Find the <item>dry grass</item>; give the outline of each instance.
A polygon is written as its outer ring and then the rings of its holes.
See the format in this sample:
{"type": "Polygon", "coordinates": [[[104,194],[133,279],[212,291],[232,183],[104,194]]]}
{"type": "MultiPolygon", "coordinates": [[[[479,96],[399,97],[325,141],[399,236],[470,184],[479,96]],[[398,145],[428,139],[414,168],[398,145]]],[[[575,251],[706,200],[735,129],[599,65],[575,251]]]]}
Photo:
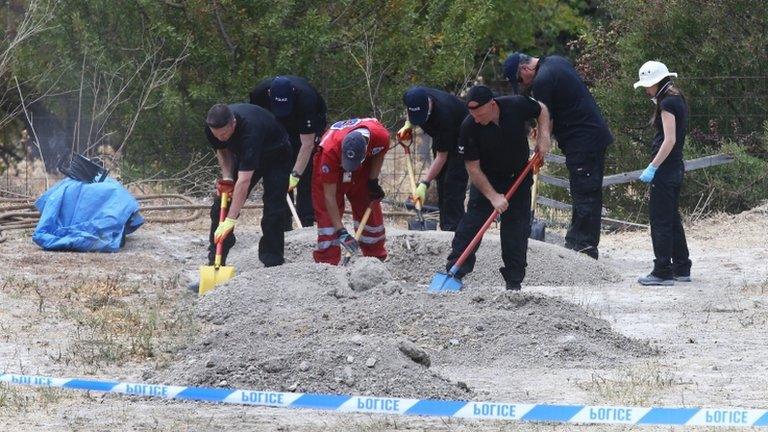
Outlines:
{"type": "Polygon", "coordinates": [[[0,383],[0,413],[6,410],[13,413],[24,412],[38,412],[41,410],[47,410],[55,405],[59,404],[62,400],[72,395],[72,393],[58,388],[40,387],[23,387],[12,385],[5,383],[0,383]]]}
{"type": "Polygon", "coordinates": [[[768,279],[761,282],[756,283],[746,284],[740,289],[740,292],[746,295],[764,295],[768,294],[768,279]]]}
{"type": "Polygon", "coordinates": [[[665,391],[678,384],[673,376],[667,372],[655,361],[637,366],[619,369],[610,377],[593,374],[590,381],[583,381],[575,383],[578,387],[595,395],[599,403],[605,403],[635,406],[646,406],[654,401],[665,391]]]}
{"type": "Polygon", "coordinates": [[[178,275],[167,278],[151,278],[141,282],[128,280],[120,276],[108,276],[92,279],[78,274],[58,286],[45,289],[36,281],[21,277],[6,277],[0,286],[2,290],[17,298],[32,298],[38,303],[38,312],[64,319],[63,331],[70,329],[69,342],[63,350],[50,356],[54,361],[69,364],[100,367],[134,361],[149,361],[164,362],[177,347],[187,342],[192,336],[197,327],[192,311],[191,299],[176,298],[182,288],[178,275]]]}
{"type": "Polygon", "coordinates": [[[175,300],[169,294],[178,292],[180,284],[178,278],[150,280],[141,283],[129,282],[117,277],[107,277],[102,279],[85,280],[73,285],[71,291],[65,296],[68,301],[59,305],[59,313],[74,324],[75,334],[69,347],[59,360],[64,362],[97,366],[125,363],[131,361],[165,361],[168,353],[173,351],[173,346],[191,336],[196,326],[191,310],[178,309],[175,300]]]}

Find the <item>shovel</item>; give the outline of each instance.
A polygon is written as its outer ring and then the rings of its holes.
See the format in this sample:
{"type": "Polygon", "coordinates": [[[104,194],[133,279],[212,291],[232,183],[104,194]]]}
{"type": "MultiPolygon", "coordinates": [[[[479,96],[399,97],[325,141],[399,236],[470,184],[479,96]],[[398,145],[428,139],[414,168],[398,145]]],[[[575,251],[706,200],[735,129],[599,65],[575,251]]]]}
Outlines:
{"type": "Polygon", "coordinates": [[[529,238],[540,241],[545,241],[545,231],[546,223],[543,221],[535,218],[535,209],[537,204],[537,200],[539,179],[538,172],[534,172],[531,202],[531,232],[529,238]]]}
{"type": "Polygon", "coordinates": [[[286,194],[286,200],[288,204],[290,210],[296,224],[297,224],[297,228],[302,228],[303,226],[297,212],[294,204],[291,198],[290,194],[286,194]]]}
{"type": "MultiPolygon", "coordinates": [[[[422,205],[421,200],[415,198],[414,202],[414,206],[416,210],[417,220],[408,220],[408,229],[421,231],[432,230],[436,230],[437,226],[436,222],[432,221],[426,221],[423,216],[422,205]]],[[[417,187],[416,185],[413,165],[410,150],[410,146],[400,142],[406,154],[406,162],[411,188],[412,196],[415,196],[417,187]]]]}
{"type": "MultiPolygon", "coordinates": [[[[364,213],[360,222],[357,230],[355,234],[355,238],[358,242],[362,235],[363,230],[365,225],[366,225],[372,211],[372,208],[369,206],[364,213]]],[[[348,251],[346,251],[342,262],[342,266],[346,266],[349,262],[352,256],[352,254],[348,251]]]]}
{"type": "MultiPolygon", "coordinates": [[[[235,276],[235,268],[232,266],[222,266],[221,264],[223,249],[223,238],[216,245],[216,252],[214,266],[200,266],[200,281],[198,293],[201,296],[212,290],[216,286],[226,282],[235,276]]],[[[228,193],[221,193],[220,223],[225,221],[227,213],[228,197],[228,193]]]]}
{"type": "MultiPolygon", "coordinates": [[[[498,211],[494,210],[467,247],[453,265],[448,273],[437,272],[433,278],[428,289],[430,293],[441,292],[459,292],[463,287],[463,283],[456,275],[463,264],[477,245],[486,231],[499,214],[498,211]]],[[[522,171],[505,195],[505,199],[508,201],[516,191],[541,156],[536,152],[531,160],[527,163],[522,171]]]]}

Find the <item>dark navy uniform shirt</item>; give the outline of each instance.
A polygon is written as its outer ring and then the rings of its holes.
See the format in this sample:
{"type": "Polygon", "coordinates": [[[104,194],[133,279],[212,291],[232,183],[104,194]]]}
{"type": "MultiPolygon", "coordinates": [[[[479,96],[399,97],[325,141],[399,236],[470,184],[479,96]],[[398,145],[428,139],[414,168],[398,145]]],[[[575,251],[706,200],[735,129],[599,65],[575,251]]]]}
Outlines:
{"type": "Polygon", "coordinates": [[[427,94],[432,101],[432,109],[426,123],[421,126],[422,130],[432,138],[432,148],[433,152],[448,152],[449,156],[456,156],[458,143],[459,131],[462,123],[469,113],[464,102],[456,96],[441,90],[430,88],[424,88],[427,94]]]}
{"type": "MultiPolygon", "coordinates": [[[[295,101],[291,112],[287,117],[277,117],[290,135],[311,134],[323,135],[327,124],[327,108],[324,100],[314,87],[309,84],[306,79],[294,76],[284,76],[290,80],[295,92],[295,101]]],[[[264,108],[271,111],[271,102],[268,94],[273,78],[269,78],[260,82],[250,93],[250,103],[264,108]]]]}
{"type": "Polygon", "coordinates": [[[580,77],[568,60],[559,56],[548,56],[540,59],[537,65],[537,71],[532,86],[532,95],[546,106],[553,121],[553,135],[562,151],[566,154],[578,152],[590,152],[604,150],[614,139],[593,97],[580,77]]]}
{"type": "Polygon", "coordinates": [[[289,145],[287,133],[283,127],[270,112],[256,105],[242,103],[229,105],[236,119],[236,125],[235,130],[229,139],[223,142],[218,140],[212,133],[209,127],[205,125],[205,131],[210,144],[215,149],[227,149],[234,153],[238,163],[238,171],[252,171],[259,168],[260,159],[263,154],[285,147],[289,145]]]}
{"type": "Polygon", "coordinates": [[[509,177],[516,175],[523,169],[529,158],[529,150],[526,121],[537,118],[540,113],[541,107],[537,101],[529,97],[519,96],[505,96],[494,98],[500,109],[498,125],[492,122],[484,126],[476,122],[471,115],[466,117],[462,123],[458,151],[460,157],[467,161],[479,160],[481,169],[488,178],[509,177]]]}

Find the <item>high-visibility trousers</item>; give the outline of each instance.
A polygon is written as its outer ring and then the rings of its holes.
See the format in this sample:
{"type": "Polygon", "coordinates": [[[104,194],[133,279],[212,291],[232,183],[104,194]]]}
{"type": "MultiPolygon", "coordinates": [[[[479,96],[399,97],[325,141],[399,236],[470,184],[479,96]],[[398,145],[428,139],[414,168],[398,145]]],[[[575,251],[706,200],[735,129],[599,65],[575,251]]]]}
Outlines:
{"type": "MultiPolygon", "coordinates": [[[[322,182],[312,180],[312,197],[318,229],[317,247],[313,254],[314,260],[319,263],[339,264],[341,257],[341,250],[335,229],[326,209],[322,182]]],[[[365,171],[360,173],[356,172],[350,182],[337,185],[336,202],[339,214],[343,216],[345,205],[345,195],[351,204],[355,233],[359,225],[360,221],[369,204],[367,181],[369,169],[364,166],[359,169],[365,171]]],[[[386,259],[387,253],[385,246],[385,229],[383,223],[383,215],[379,201],[371,203],[372,212],[363,230],[359,243],[361,251],[364,256],[376,257],[382,260],[386,259]]],[[[319,168],[314,171],[319,172],[319,168]]],[[[351,230],[350,234],[355,234],[351,230]]]]}

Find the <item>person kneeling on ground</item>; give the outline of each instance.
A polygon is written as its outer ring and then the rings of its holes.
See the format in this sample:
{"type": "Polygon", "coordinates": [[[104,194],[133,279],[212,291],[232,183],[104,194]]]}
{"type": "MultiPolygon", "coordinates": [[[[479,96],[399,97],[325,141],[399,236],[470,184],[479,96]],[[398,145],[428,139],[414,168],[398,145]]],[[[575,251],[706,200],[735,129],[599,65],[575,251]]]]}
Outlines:
{"type": "Polygon", "coordinates": [[[656,131],[651,147],[653,159],[640,176],[640,180],[650,184],[650,199],[649,206],[652,243],[655,257],[653,270],[649,275],[639,278],[638,282],[643,285],[674,285],[675,281],[690,282],[691,262],[685,234],[679,212],[679,199],[684,173],[683,147],[687,129],[688,107],[684,97],[680,91],[673,83],[670,77],[676,77],[677,73],[670,73],[665,64],[654,61],[648,61],[639,69],[639,80],[634,84],[634,88],[643,87],[655,105],[654,113],[651,122],[656,131]]]}
{"type": "Polygon", "coordinates": [[[382,260],[386,259],[385,232],[380,201],[385,195],[378,181],[386,152],[389,146],[389,132],[376,118],[342,120],[332,125],[323,137],[315,154],[312,175],[312,199],[318,226],[317,249],[312,253],[316,262],[337,265],[341,258],[340,244],[351,254],[361,249],[364,256],[376,257],[382,260]],[[359,244],[352,232],[347,231],[342,224],[345,195],[350,202],[356,229],[369,205],[373,211],[363,229],[359,244]]]}
{"type": "MultiPolygon", "coordinates": [[[[467,212],[460,221],[456,230],[446,268],[450,269],[493,211],[497,210],[501,217],[501,246],[504,265],[500,270],[508,290],[519,290],[525,275],[527,247],[530,230],[530,199],[532,180],[530,173],[508,203],[505,194],[528,162],[529,156],[526,120],[537,119],[540,124],[550,124],[547,107],[530,97],[512,96],[494,98],[491,90],[484,86],[476,86],[469,90],[467,105],[470,115],[466,117],[461,126],[458,154],[465,162],[471,183],[467,212]]],[[[547,128],[540,128],[536,140],[536,149],[542,156],[549,151],[551,144],[547,128]]],[[[476,248],[455,276],[460,278],[474,270],[476,248]]]]}

